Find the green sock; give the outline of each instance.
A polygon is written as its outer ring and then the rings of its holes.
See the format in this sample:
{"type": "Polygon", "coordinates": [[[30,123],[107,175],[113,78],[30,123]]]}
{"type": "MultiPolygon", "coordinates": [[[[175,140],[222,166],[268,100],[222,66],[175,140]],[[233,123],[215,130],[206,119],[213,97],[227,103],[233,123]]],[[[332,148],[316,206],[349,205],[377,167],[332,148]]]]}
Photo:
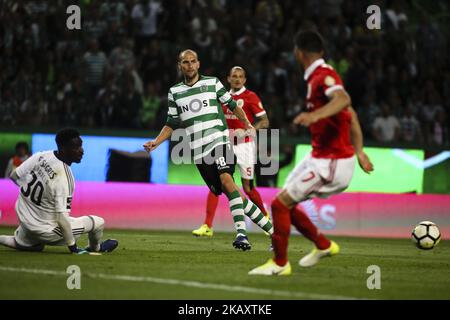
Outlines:
{"type": "Polygon", "coordinates": [[[264,215],[261,211],[254,203],[247,199],[245,199],[243,204],[244,208],[244,212],[246,216],[247,216],[256,224],[262,229],[266,232],[267,232],[271,235],[272,235],[274,230],[272,224],[268,218],[264,216],[264,215]]]}
{"type": "Polygon", "coordinates": [[[245,220],[243,204],[243,202],[240,195],[238,191],[234,191],[229,194],[227,194],[228,199],[232,216],[233,216],[234,226],[238,235],[247,236],[245,220]]]}

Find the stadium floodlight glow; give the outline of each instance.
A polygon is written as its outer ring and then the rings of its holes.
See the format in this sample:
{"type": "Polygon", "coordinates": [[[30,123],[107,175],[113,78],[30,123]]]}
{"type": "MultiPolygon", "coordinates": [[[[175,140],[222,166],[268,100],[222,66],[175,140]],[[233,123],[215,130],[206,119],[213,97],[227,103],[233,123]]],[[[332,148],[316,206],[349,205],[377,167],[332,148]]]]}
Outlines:
{"type": "Polygon", "coordinates": [[[412,155],[411,155],[400,149],[393,149],[392,151],[394,155],[398,156],[400,158],[406,162],[412,165],[418,169],[426,169],[433,166],[445,161],[446,160],[450,157],[450,151],[444,151],[436,155],[425,160],[421,160],[412,155]]]}

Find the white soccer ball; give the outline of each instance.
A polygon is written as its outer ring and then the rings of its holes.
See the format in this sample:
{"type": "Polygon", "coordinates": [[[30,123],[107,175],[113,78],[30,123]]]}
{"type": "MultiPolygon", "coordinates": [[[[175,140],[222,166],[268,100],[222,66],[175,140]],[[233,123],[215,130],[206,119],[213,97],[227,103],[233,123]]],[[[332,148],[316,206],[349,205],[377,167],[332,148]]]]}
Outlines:
{"type": "Polygon", "coordinates": [[[412,240],[418,248],[428,250],[433,248],[440,242],[441,238],[441,234],[436,224],[430,221],[423,221],[416,225],[412,232],[412,240]]]}

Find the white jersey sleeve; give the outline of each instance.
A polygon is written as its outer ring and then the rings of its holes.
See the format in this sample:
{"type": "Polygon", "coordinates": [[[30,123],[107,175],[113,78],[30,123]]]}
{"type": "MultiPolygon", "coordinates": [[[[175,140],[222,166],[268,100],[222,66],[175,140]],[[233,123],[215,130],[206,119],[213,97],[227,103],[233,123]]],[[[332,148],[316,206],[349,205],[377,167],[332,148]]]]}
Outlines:
{"type": "Polygon", "coordinates": [[[38,160],[42,153],[38,152],[33,155],[22,163],[21,165],[16,168],[16,174],[18,175],[19,179],[22,179],[26,177],[34,168],[38,160]]]}

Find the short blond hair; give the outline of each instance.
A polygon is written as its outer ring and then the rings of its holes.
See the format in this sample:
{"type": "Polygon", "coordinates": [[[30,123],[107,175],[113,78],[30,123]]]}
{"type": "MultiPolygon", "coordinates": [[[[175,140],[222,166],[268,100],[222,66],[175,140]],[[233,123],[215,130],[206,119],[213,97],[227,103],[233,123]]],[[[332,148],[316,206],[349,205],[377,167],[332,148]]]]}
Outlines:
{"type": "Polygon", "coordinates": [[[178,56],[178,61],[181,61],[183,56],[188,53],[194,54],[198,61],[198,56],[197,52],[191,49],[187,49],[182,51],[181,51],[178,56]]]}

